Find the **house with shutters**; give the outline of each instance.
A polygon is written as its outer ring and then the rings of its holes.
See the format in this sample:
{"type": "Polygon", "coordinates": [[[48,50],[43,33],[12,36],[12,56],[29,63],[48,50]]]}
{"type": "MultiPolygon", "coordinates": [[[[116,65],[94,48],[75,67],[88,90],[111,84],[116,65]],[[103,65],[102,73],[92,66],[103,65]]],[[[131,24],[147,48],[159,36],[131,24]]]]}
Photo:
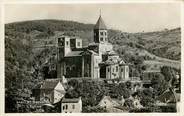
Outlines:
{"type": "Polygon", "coordinates": [[[61,113],[78,113],[82,112],[82,102],[81,97],[77,98],[63,98],[61,102],[61,113]]]}
{"type": "Polygon", "coordinates": [[[83,47],[82,44],[82,39],[76,37],[58,36],[57,35],[56,42],[58,49],[58,53],[57,60],[58,58],[57,67],[57,78],[61,78],[63,75],[67,78],[80,78],[101,79],[114,79],[119,78],[122,80],[129,80],[129,67],[119,56],[113,49],[113,45],[107,41],[111,38],[108,38],[108,30],[103,20],[101,15],[100,15],[98,20],[94,27],[93,32],[94,36],[93,37],[93,42],[88,45],[87,47],[83,47]]]}

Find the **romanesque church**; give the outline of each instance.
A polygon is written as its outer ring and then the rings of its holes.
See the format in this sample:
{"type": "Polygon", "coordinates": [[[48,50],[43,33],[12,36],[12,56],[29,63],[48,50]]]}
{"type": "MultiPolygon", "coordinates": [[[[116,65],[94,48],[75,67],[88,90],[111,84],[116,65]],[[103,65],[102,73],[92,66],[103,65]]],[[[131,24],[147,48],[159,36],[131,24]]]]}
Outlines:
{"type": "Polygon", "coordinates": [[[107,79],[114,79],[119,78],[124,81],[129,80],[129,68],[128,66],[119,56],[113,49],[113,45],[112,44],[108,42],[108,31],[106,26],[101,16],[99,16],[99,18],[93,29],[94,38],[92,43],[89,43],[88,47],[82,47],[82,39],[75,37],[59,36],[56,38],[57,42],[58,49],[58,53],[57,60],[58,58],[57,69],[57,78],[61,78],[63,75],[67,78],[83,78],[100,79],[98,78],[107,79]]]}

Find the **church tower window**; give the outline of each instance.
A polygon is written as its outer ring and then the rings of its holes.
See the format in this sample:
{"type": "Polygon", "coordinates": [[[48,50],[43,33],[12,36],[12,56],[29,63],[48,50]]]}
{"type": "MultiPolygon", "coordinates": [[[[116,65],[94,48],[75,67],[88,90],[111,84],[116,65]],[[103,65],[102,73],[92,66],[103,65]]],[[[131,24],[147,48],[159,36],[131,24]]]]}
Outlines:
{"type": "Polygon", "coordinates": [[[94,27],[94,41],[97,43],[103,42],[108,40],[106,39],[107,37],[107,29],[105,24],[101,16],[101,14],[97,22],[94,27]]]}
{"type": "Polygon", "coordinates": [[[69,42],[67,40],[66,43],[67,47],[69,44],[69,42]]]}
{"type": "Polygon", "coordinates": [[[123,72],[123,68],[121,68],[121,72],[123,72]]]}
{"type": "Polygon", "coordinates": [[[103,41],[103,37],[102,38],[101,36],[100,41],[103,41]]]}

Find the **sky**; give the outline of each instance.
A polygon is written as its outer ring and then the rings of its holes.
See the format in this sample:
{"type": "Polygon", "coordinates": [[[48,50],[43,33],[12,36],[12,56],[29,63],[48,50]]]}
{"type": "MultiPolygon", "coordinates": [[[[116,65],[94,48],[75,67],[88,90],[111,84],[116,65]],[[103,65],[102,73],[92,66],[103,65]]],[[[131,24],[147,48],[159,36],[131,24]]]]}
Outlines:
{"type": "Polygon", "coordinates": [[[4,19],[5,23],[9,23],[13,22],[31,20],[45,19],[49,19],[70,20],[84,23],[88,23],[95,24],[100,14],[100,10],[101,10],[101,14],[104,21],[109,29],[117,29],[126,32],[140,32],[145,31],[145,32],[162,30],[166,28],[170,29],[178,27],[180,27],[180,4],[178,3],[174,3],[170,2],[172,3],[122,3],[116,4],[118,3],[104,4],[6,4],[5,7],[5,15],[4,19]]]}

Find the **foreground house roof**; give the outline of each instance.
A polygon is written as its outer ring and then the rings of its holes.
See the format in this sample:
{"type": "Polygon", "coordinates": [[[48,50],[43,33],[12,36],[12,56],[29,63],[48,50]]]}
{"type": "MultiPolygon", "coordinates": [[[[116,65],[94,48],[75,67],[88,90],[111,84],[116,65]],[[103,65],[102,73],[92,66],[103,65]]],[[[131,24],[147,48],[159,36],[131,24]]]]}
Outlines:
{"type": "Polygon", "coordinates": [[[58,83],[60,81],[56,80],[53,81],[47,80],[46,79],[41,87],[41,89],[54,89],[58,83]]]}
{"type": "Polygon", "coordinates": [[[80,101],[80,97],[78,98],[63,98],[62,103],[78,103],[80,101]]]}
{"type": "Polygon", "coordinates": [[[158,100],[163,103],[176,103],[177,102],[176,93],[170,88],[165,91],[159,96],[158,96],[157,100],[158,100]]]}
{"type": "MultiPolygon", "coordinates": [[[[45,79],[43,83],[40,88],[40,89],[49,90],[54,90],[58,84],[59,83],[62,85],[60,86],[64,86],[62,84],[59,79],[46,79],[46,81],[45,79]]],[[[58,90],[59,93],[59,91],[62,92],[66,92],[63,90],[58,90]]],[[[63,87],[63,88],[64,88],[65,87],[63,87]]],[[[61,89],[62,89],[62,88],[61,87],[61,89]]]]}

